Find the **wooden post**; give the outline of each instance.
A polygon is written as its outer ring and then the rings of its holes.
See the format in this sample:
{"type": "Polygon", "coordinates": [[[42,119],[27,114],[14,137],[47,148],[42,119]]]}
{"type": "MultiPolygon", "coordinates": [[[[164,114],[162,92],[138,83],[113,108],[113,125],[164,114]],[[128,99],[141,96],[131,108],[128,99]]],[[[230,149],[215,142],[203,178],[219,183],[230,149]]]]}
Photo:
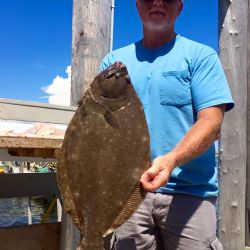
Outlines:
{"type": "MultiPolygon", "coordinates": [[[[72,83],[71,92],[71,105],[76,105],[81,98],[84,92],[97,73],[101,60],[110,50],[111,24],[112,0],[74,0],[73,13],[73,19],[72,56],[72,75],[71,79],[72,83]]],[[[72,223],[70,216],[64,214],[62,224],[61,245],[60,249],[75,250],[77,245],[79,244],[80,234],[76,227],[72,223]]]]}
{"type": "Polygon", "coordinates": [[[236,105],[233,111],[226,114],[223,125],[220,146],[220,181],[221,189],[219,203],[220,212],[219,231],[219,236],[225,250],[242,250],[245,246],[245,221],[246,177],[247,147],[246,141],[247,131],[247,67],[248,19],[248,1],[244,0],[219,0],[219,23],[220,37],[219,41],[220,51],[220,56],[236,105]]]}
{"type": "Polygon", "coordinates": [[[71,100],[71,105],[76,105],[86,89],[98,71],[98,68],[103,57],[109,52],[110,48],[111,24],[111,12],[112,0],[74,0],[73,26],[72,55],[72,77],[71,100]]]}
{"type": "Polygon", "coordinates": [[[26,162],[20,162],[19,171],[19,173],[24,173],[25,163],[26,162]]]}
{"type": "Polygon", "coordinates": [[[62,209],[62,219],[61,226],[60,245],[60,250],[76,250],[79,244],[80,240],[80,233],[79,231],[73,223],[72,219],[71,218],[68,214],[65,213],[64,209],[62,209]]]}
{"type": "MultiPolygon", "coordinates": [[[[248,76],[247,96],[248,100],[247,105],[248,105],[247,114],[247,177],[246,182],[247,180],[246,199],[246,245],[249,246],[250,246],[250,127],[249,129],[250,123],[250,101],[249,103],[250,97],[250,72],[248,69],[248,76]]],[[[247,37],[248,45],[247,51],[248,59],[248,67],[249,69],[250,61],[250,45],[249,41],[250,35],[250,4],[248,0],[248,39],[247,37]]]]}
{"type": "Polygon", "coordinates": [[[28,225],[32,225],[32,209],[31,206],[32,208],[31,203],[31,198],[29,195],[28,200],[28,225]]]}

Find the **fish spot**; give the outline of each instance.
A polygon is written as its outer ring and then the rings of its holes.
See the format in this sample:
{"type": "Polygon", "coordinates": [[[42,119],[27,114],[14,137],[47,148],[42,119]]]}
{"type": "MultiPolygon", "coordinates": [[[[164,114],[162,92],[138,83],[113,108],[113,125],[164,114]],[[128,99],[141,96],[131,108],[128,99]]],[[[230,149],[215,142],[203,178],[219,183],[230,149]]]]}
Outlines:
{"type": "MultiPolygon", "coordinates": [[[[98,244],[93,240],[100,238],[103,233],[107,231],[105,227],[121,209],[124,205],[131,192],[131,186],[135,183],[134,178],[138,180],[139,170],[144,168],[143,162],[150,160],[149,150],[144,150],[140,154],[136,153],[137,149],[149,148],[143,137],[146,133],[145,129],[147,129],[143,114],[139,108],[141,104],[136,97],[135,92],[123,93],[126,98],[122,99],[117,104],[117,100],[103,100],[99,95],[99,89],[95,89],[100,85],[95,82],[90,86],[90,92],[86,91],[86,98],[77,114],[76,119],[69,125],[70,133],[66,140],[63,161],[68,161],[61,163],[62,167],[66,168],[66,172],[60,180],[60,184],[66,186],[66,181],[71,180],[63,191],[68,199],[67,192],[72,193],[74,197],[78,196],[76,203],[76,208],[72,208],[72,216],[79,215],[79,223],[82,230],[84,247],[87,249],[96,249],[98,244]],[[104,116],[106,109],[112,111],[104,116]],[[112,129],[119,124],[121,129],[112,129]],[[117,193],[125,192],[120,198],[117,193]],[[103,212],[110,208],[109,214],[103,212]],[[125,189],[120,192],[120,185],[125,189]],[[80,179],[81,185],[77,185],[80,179]],[[115,185],[119,185],[117,191],[115,185]],[[128,167],[128,174],[125,173],[128,167]],[[85,113],[85,111],[87,115],[84,119],[85,113]],[[117,124],[115,122],[117,118],[117,124]]],[[[135,91],[132,87],[127,91],[135,91]]],[[[96,81],[102,80],[98,77],[96,81]]]]}
{"type": "Polygon", "coordinates": [[[72,154],[72,160],[77,160],[78,159],[78,155],[76,154],[72,154]]]}
{"type": "Polygon", "coordinates": [[[74,192],[74,194],[77,198],[78,197],[80,196],[79,192],[74,192]]]}

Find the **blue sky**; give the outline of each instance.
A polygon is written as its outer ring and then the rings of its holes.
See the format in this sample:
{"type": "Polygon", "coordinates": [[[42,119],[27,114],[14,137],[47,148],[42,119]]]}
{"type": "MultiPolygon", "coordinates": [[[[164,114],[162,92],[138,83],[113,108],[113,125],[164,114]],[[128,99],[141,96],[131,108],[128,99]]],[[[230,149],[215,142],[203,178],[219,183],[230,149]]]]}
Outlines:
{"type": "MultiPolygon", "coordinates": [[[[56,79],[62,80],[70,76],[66,72],[66,68],[71,64],[72,18],[72,0],[2,0],[0,4],[0,21],[1,25],[0,54],[0,83],[1,89],[0,94],[0,98],[8,98],[42,102],[48,102],[48,98],[41,98],[47,95],[41,88],[51,84],[56,79]]],[[[217,12],[218,4],[216,0],[185,0],[184,9],[178,20],[176,28],[177,33],[187,37],[206,44],[217,50],[217,12]]],[[[136,13],[135,0],[115,0],[115,7],[114,48],[123,46],[141,38],[142,34],[140,21],[136,13]]]]}

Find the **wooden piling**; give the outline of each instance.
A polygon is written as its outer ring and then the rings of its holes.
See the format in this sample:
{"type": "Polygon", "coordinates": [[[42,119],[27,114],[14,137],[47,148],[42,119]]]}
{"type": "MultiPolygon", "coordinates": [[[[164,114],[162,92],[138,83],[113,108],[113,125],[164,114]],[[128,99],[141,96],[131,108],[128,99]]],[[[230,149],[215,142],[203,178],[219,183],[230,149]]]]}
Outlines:
{"type": "Polygon", "coordinates": [[[236,105],[233,111],[226,114],[222,129],[219,158],[220,166],[220,183],[221,189],[220,193],[219,206],[220,211],[219,216],[219,236],[225,250],[239,250],[245,248],[245,224],[246,218],[245,213],[247,155],[247,145],[246,141],[247,135],[247,75],[248,67],[247,63],[248,31],[248,1],[244,0],[219,0],[219,28],[220,32],[219,43],[219,53],[236,105]]]}
{"type": "Polygon", "coordinates": [[[249,41],[250,35],[250,4],[248,0],[248,36],[246,39],[248,42],[247,52],[248,62],[248,67],[247,78],[248,82],[247,91],[247,117],[247,170],[246,183],[247,181],[246,190],[246,245],[250,247],[250,126],[250,100],[250,73],[249,69],[250,63],[250,45],[249,41]]]}
{"type": "MultiPolygon", "coordinates": [[[[71,93],[71,105],[76,105],[81,98],[84,92],[97,73],[100,63],[103,58],[110,50],[112,8],[112,0],[74,0],[73,7],[73,21],[72,28],[73,32],[72,43],[72,60],[71,93]]],[[[76,227],[74,226],[70,217],[64,214],[62,224],[61,244],[60,249],[63,250],[75,250],[77,245],[79,244],[80,234],[76,227]]]]}
{"type": "Polygon", "coordinates": [[[86,89],[98,71],[101,60],[110,49],[111,23],[112,0],[74,0],[73,15],[73,27],[72,50],[72,76],[71,99],[71,104],[74,105],[78,102],[86,89]]]}

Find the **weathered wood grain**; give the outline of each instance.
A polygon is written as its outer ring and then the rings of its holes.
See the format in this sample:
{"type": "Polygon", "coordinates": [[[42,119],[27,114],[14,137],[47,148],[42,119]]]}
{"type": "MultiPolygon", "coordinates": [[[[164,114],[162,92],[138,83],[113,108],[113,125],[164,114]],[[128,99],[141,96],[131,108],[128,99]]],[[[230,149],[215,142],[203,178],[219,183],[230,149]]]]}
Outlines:
{"type": "Polygon", "coordinates": [[[71,100],[71,104],[74,105],[79,101],[87,87],[93,79],[93,78],[97,73],[101,60],[110,49],[111,23],[111,0],[74,0],[73,27],[72,50],[72,77],[71,100]]]}
{"type": "Polygon", "coordinates": [[[37,138],[33,137],[11,136],[0,136],[0,152],[1,160],[9,161],[8,160],[15,161],[13,160],[22,161],[32,161],[44,159],[50,160],[54,159],[53,162],[58,157],[58,153],[61,147],[63,140],[62,138],[37,138]]]}
{"type": "Polygon", "coordinates": [[[59,250],[60,228],[60,223],[54,223],[52,224],[47,224],[33,225],[16,227],[4,228],[0,228],[0,232],[1,250],[11,250],[9,249],[28,250],[34,249],[59,250]]]}
{"type": "Polygon", "coordinates": [[[250,73],[249,69],[250,61],[250,45],[249,41],[250,35],[250,4],[248,0],[248,35],[246,39],[248,42],[247,52],[248,60],[248,70],[247,74],[248,79],[247,96],[248,100],[247,105],[248,105],[247,114],[247,175],[246,179],[247,183],[246,192],[246,245],[249,246],[250,246],[250,101],[249,103],[250,97],[250,73]]]}
{"type": "Polygon", "coordinates": [[[24,101],[8,99],[4,99],[0,98],[0,119],[9,120],[21,121],[44,122],[58,124],[68,124],[75,112],[76,108],[74,107],[62,106],[58,105],[38,103],[36,102],[24,101]]]}
{"type": "MultiPolygon", "coordinates": [[[[111,12],[112,0],[74,0],[73,13],[73,24],[72,29],[73,33],[72,42],[72,75],[71,79],[72,83],[71,88],[71,105],[75,105],[78,103],[86,89],[97,73],[101,60],[110,50],[111,24],[111,12]]],[[[72,221],[69,215],[65,215],[62,224],[62,231],[60,249],[75,249],[79,242],[79,232],[76,227],[72,223],[72,221]]]]}
{"type": "MultiPolygon", "coordinates": [[[[0,198],[28,197],[46,195],[58,195],[60,194],[57,183],[56,174],[54,173],[24,173],[20,174],[0,174],[0,198]]],[[[5,201],[0,201],[1,203],[5,201]]]]}
{"type": "Polygon", "coordinates": [[[220,182],[221,188],[219,204],[220,209],[219,236],[225,250],[245,249],[245,209],[246,187],[246,173],[247,151],[246,137],[247,135],[247,72],[247,42],[248,34],[247,30],[248,20],[248,1],[242,0],[219,0],[219,23],[220,37],[219,41],[220,51],[220,56],[236,105],[235,109],[226,115],[223,125],[220,146],[220,182]]]}
{"type": "Polygon", "coordinates": [[[15,136],[0,136],[0,148],[30,148],[30,149],[34,148],[47,149],[58,149],[60,148],[62,144],[63,138],[58,139],[44,138],[27,137],[15,136]]]}

